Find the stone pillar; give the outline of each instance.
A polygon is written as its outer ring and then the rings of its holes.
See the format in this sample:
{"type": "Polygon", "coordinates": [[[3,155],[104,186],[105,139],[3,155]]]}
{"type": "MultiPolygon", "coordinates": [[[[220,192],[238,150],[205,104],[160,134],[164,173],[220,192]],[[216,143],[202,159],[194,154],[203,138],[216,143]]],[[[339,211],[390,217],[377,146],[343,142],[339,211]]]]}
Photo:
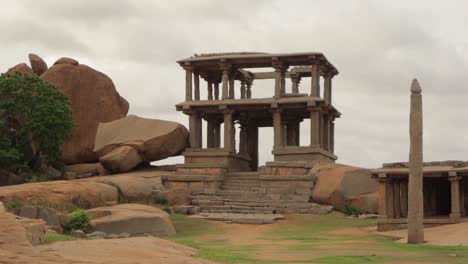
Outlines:
{"type": "Polygon", "coordinates": [[[324,77],[324,94],[323,98],[326,102],[327,105],[332,104],[332,80],[333,76],[329,73],[327,73],[324,77]]]}
{"type": "Polygon", "coordinates": [[[248,141],[247,127],[245,124],[241,124],[240,128],[239,143],[239,153],[242,154],[247,154],[248,152],[248,145],[247,139],[248,141]]]}
{"type": "Polygon", "coordinates": [[[214,123],[214,147],[216,148],[220,148],[221,146],[221,127],[221,122],[218,120],[217,119],[214,123]]]}
{"type": "Polygon", "coordinates": [[[459,180],[460,182],[460,177],[458,177],[456,172],[450,170],[449,175],[449,179],[451,183],[451,209],[450,218],[455,219],[460,219],[461,215],[460,196],[460,187],[459,180]]]}
{"type": "Polygon", "coordinates": [[[286,69],[285,65],[276,58],[273,58],[273,63],[272,65],[275,70],[275,98],[281,98],[285,91],[285,73],[286,69]]]}
{"type": "Polygon", "coordinates": [[[300,122],[302,121],[298,121],[294,126],[295,134],[295,146],[300,146],[300,122]]]}
{"type": "Polygon", "coordinates": [[[241,93],[241,99],[247,98],[246,97],[246,84],[245,80],[242,80],[241,83],[240,91],[241,93]]]}
{"type": "Polygon", "coordinates": [[[295,74],[291,76],[292,86],[292,94],[297,94],[299,93],[299,89],[300,77],[296,74],[295,74]]]}
{"type": "Polygon", "coordinates": [[[201,148],[202,146],[202,140],[201,135],[202,137],[201,124],[201,119],[200,115],[196,112],[192,111],[189,116],[189,139],[191,148],[201,148]]]}
{"type": "Polygon", "coordinates": [[[289,123],[287,126],[287,141],[287,146],[295,146],[296,144],[296,125],[292,123],[289,123]]]}
{"type": "Polygon", "coordinates": [[[214,98],[215,100],[219,100],[219,83],[216,81],[214,84],[214,98]]]}
{"type": "Polygon", "coordinates": [[[253,125],[249,125],[248,128],[248,135],[247,139],[248,143],[248,153],[251,159],[250,166],[252,170],[252,171],[256,171],[258,167],[258,127],[257,127],[253,125]]]}
{"type": "Polygon", "coordinates": [[[250,81],[247,81],[247,87],[246,94],[246,98],[251,98],[252,94],[251,89],[252,81],[248,80],[250,81]]]}
{"type": "Polygon", "coordinates": [[[330,151],[330,118],[328,114],[324,114],[323,117],[323,127],[322,131],[323,148],[326,150],[330,151]]]}
{"type": "Polygon", "coordinates": [[[235,153],[235,145],[233,139],[235,137],[235,133],[234,129],[235,129],[233,121],[232,112],[231,110],[225,110],[224,113],[224,150],[233,153],[235,153]]]}
{"type": "Polygon", "coordinates": [[[213,100],[213,83],[210,79],[209,81],[208,79],[207,84],[208,100],[213,100]]]}
{"type": "Polygon", "coordinates": [[[283,144],[282,139],[283,139],[282,135],[283,127],[282,129],[281,118],[281,110],[277,108],[275,109],[273,109],[273,119],[274,139],[274,148],[278,148],[283,146],[283,144]]]}
{"type": "Polygon", "coordinates": [[[235,97],[235,84],[234,73],[231,73],[229,80],[229,99],[234,99],[235,97]]]}
{"type": "Polygon", "coordinates": [[[395,218],[395,214],[394,197],[394,186],[391,179],[387,179],[386,184],[386,198],[387,216],[389,218],[395,218]]]}
{"type": "Polygon", "coordinates": [[[401,214],[403,218],[405,218],[407,217],[408,209],[408,182],[406,181],[402,181],[400,184],[400,194],[401,200],[400,204],[401,208],[401,214]]]}
{"type": "Polygon", "coordinates": [[[186,72],[186,101],[192,101],[192,72],[193,68],[189,65],[186,65],[184,68],[186,72]]]}
{"type": "Polygon", "coordinates": [[[387,175],[384,173],[379,173],[378,176],[379,186],[378,195],[379,205],[378,212],[381,218],[388,218],[387,201],[387,188],[386,190],[387,184],[387,175]]]}
{"type": "Polygon", "coordinates": [[[314,63],[311,67],[311,79],[312,77],[311,86],[311,92],[310,96],[315,97],[320,97],[320,82],[319,69],[318,65],[314,63]]]}
{"type": "Polygon", "coordinates": [[[408,207],[408,243],[424,243],[424,235],[423,214],[424,210],[423,201],[423,120],[422,103],[421,88],[417,80],[414,79],[411,86],[410,121],[410,144],[409,167],[409,184],[408,207]]]}
{"type": "Polygon", "coordinates": [[[284,67],[281,72],[281,79],[280,77],[281,83],[281,96],[283,96],[286,92],[286,80],[285,75],[286,77],[286,72],[287,68],[285,67],[284,67]]]}
{"type": "Polygon", "coordinates": [[[329,137],[330,146],[329,151],[332,153],[334,153],[334,146],[335,130],[335,126],[334,119],[333,117],[330,121],[330,139],[329,137]]]}
{"type": "Polygon", "coordinates": [[[229,87],[228,89],[229,81],[229,69],[223,69],[222,82],[222,99],[228,99],[229,97],[229,87]]]}
{"type": "Polygon", "coordinates": [[[207,148],[214,148],[215,146],[215,120],[211,119],[208,119],[207,122],[207,148]]]}
{"type": "Polygon", "coordinates": [[[196,72],[195,71],[194,78],[194,99],[196,100],[200,100],[200,75],[196,72]]]}
{"type": "Polygon", "coordinates": [[[401,217],[400,194],[400,182],[396,180],[395,180],[393,184],[393,189],[394,195],[393,193],[394,205],[394,210],[395,218],[399,218],[401,217]]]}
{"type": "Polygon", "coordinates": [[[320,148],[321,146],[322,139],[321,138],[321,109],[317,107],[314,107],[309,109],[310,113],[310,123],[311,127],[310,132],[311,136],[310,145],[311,148],[320,148]]]}

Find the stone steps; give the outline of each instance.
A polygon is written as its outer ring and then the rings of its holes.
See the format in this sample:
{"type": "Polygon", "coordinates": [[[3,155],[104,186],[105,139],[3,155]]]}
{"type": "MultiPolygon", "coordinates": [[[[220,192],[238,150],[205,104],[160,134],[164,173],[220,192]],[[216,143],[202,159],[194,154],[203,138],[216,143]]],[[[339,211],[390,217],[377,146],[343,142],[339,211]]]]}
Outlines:
{"type": "Polygon", "coordinates": [[[200,217],[210,220],[224,221],[230,223],[251,223],[255,224],[270,223],[281,217],[278,213],[286,212],[313,213],[321,213],[327,210],[322,206],[309,202],[309,195],[271,194],[263,194],[259,177],[260,173],[256,172],[237,172],[227,174],[220,189],[212,194],[196,193],[192,194],[191,198],[192,204],[200,207],[200,217]]]}

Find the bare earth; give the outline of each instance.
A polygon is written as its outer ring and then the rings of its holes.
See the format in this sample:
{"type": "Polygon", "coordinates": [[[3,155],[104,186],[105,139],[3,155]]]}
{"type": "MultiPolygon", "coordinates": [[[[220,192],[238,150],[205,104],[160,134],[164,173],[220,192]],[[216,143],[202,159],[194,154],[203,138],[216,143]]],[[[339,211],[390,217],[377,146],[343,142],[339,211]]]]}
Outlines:
{"type": "Polygon", "coordinates": [[[192,257],[198,253],[195,249],[162,239],[151,237],[146,237],[119,239],[79,240],[75,241],[59,242],[34,247],[27,241],[24,228],[18,223],[17,223],[13,214],[0,212],[0,264],[26,263],[43,264],[59,263],[63,264],[80,263],[115,263],[120,264],[129,263],[161,263],[176,264],[183,263],[208,264],[213,262],[192,257]]]}
{"type": "MultiPolygon", "coordinates": [[[[468,246],[468,222],[460,223],[429,228],[425,228],[424,232],[425,240],[427,244],[435,245],[448,246],[468,246]]],[[[396,230],[392,231],[380,232],[378,234],[391,236],[401,238],[401,239],[396,242],[406,243],[407,239],[407,232],[406,228],[401,230],[396,230]]]]}

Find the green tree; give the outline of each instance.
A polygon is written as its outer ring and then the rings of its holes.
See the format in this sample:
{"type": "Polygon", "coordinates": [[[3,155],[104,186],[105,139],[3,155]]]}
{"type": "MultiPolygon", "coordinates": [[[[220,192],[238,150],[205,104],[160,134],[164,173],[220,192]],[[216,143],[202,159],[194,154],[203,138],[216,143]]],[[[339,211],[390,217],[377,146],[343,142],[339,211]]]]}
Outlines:
{"type": "Polygon", "coordinates": [[[68,98],[63,92],[51,84],[35,76],[19,73],[12,74],[14,75],[4,74],[0,75],[0,165],[4,168],[10,168],[27,163],[31,167],[39,160],[50,164],[61,159],[61,146],[67,137],[71,135],[71,130],[74,125],[73,117],[68,98]]]}

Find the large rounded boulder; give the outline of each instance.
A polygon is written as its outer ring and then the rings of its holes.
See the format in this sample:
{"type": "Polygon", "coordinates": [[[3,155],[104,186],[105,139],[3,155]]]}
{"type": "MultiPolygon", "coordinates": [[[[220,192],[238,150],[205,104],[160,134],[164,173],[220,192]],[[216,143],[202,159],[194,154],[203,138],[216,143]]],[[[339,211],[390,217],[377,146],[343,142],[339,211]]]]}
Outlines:
{"type": "Polygon", "coordinates": [[[377,213],[378,205],[378,201],[376,193],[378,189],[378,182],[371,178],[371,171],[367,169],[339,164],[326,164],[316,166],[311,170],[310,174],[315,175],[317,180],[313,190],[312,197],[315,202],[331,205],[340,211],[345,212],[347,208],[351,208],[358,209],[363,212],[372,213],[377,213]]]}
{"type": "Polygon", "coordinates": [[[130,170],[142,163],[146,163],[163,159],[171,156],[180,155],[184,149],[188,146],[188,130],[182,125],[178,123],[170,121],[143,118],[131,115],[115,121],[106,123],[100,123],[96,134],[94,150],[105,168],[113,172],[125,172],[130,170]]]}
{"type": "Polygon", "coordinates": [[[112,81],[108,76],[85,65],[79,64],[74,59],[71,64],[70,59],[63,58],[41,75],[42,79],[51,83],[63,91],[69,97],[76,125],[73,130],[72,135],[63,145],[63,159],[66,164],[76,164],[97,161],[97,157],[94,151],[94,142],[98,125],[101,122],[108,122],[125,117],[128,111],[128,104],[118,93],[112,81]]]}

